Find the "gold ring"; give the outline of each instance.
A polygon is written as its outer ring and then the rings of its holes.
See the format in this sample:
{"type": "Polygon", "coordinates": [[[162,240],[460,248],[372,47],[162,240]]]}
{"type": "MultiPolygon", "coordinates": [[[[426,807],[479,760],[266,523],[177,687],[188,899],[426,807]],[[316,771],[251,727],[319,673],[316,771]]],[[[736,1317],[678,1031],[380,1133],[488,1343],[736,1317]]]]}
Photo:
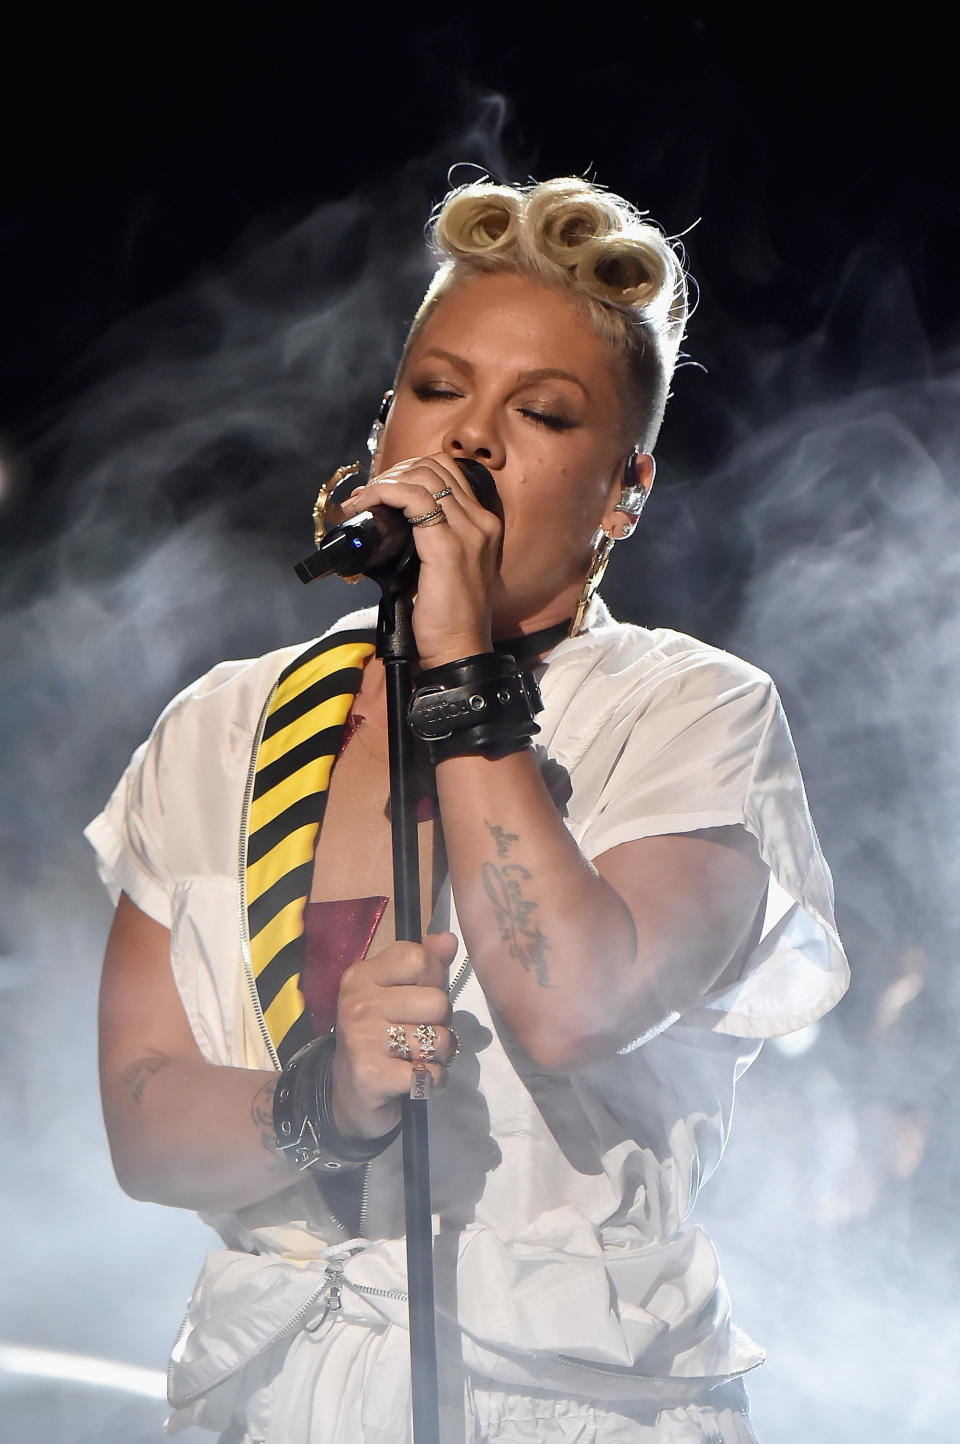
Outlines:
{"type": "Polygon", "coordinates": [[[411,1061],[411,1054],[404,1026],[402,1025],[388,1025],[387,1034],[388,1050],[392,1055],[403,1059],[407,1061],[411,1061]]]}
{"type": "Polygon", "coordinates": [[[409,526],[414,527],[428,523],[439,524],[441,520],[446,521],[444,510],[440,505],[430,511],[418,517],[409,519],[409,526]]]}
{"type": "Polygon", "coordinates": [[[437,493],[432,494],[435,501],[438,501],[448,496],[453,495],[453,491],[451,487],[447,486],[442,490],[437,493]]]}

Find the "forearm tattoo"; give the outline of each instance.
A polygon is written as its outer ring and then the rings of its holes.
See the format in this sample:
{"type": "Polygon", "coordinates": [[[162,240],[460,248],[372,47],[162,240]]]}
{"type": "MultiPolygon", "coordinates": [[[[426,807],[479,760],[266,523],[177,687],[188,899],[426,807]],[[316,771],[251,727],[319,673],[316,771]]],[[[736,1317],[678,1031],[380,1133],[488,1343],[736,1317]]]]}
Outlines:
{"type": "Polygon", "coordinates": [[[121,1081],[130,1093],[135,1103],[139,1104],[147,1086],[156,1073],[173,1061],[171,1057],[157,1052],[154,1052],[129,1064],[121,1073],[121,1081]]]}
{"type": "MultiPolygon", "coordinates": [[[[493,906],[502,941],[507,944],[508,955],[521,963],[525,970],[533,973],[539,986],[552,987],[546,957],[550,945],[546,936],[533,920],[533,915],[540,904],[523,896],[522,884],[531,880],[532,874],[519,863],[507,863],[501,867],[486,862],[480,871],[483,887],[493,906]]],[[[508,858],[512,844],[518,841],[518,836],[485,819],[485,823],[497,849],[498,859],[508,858]]]]}
{"type": "Polygon", "coordinates": [[[277,1172],[286,1172],[289,1167],[287,1159],[278,1149],[273,1117],[273,1109],[274,1095],[277,1084],[275,1079],[270,1079],[264,1083],[254,1096],[251,1106],[251,1119],[260,1132],[261,1144],[266,1153],[271,1156],[277,1172]]]}

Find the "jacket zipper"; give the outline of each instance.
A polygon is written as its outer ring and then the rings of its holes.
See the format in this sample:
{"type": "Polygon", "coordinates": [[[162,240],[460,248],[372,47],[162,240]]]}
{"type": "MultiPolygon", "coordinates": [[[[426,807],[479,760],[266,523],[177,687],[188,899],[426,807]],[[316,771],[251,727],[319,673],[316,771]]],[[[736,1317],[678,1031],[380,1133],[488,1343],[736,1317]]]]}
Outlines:
{"type": "MultiPolygon", "coordinates": [[[[327,1265],[324,1280],[289,1320],[258,1346],[253,1353],[227,1371],[212,1385],[205,1386],[174,1402],[171,1397],[175,1363],[172,1359],[167,1369],[168,1401],[177,1409],[184,1409],[225,1383],[297,1328],[326,1294],[326,1308],[315,1324],[306,1326],[311,1332],[324,1322],[328,1314],[340,1312],[342,1308],[342,1291],[344,1287],[361,1297],[380,1297],[403,1302],[409,1297],[403,1291],[356,1284],[344,1277],[345,1260],[330,1260],[327,1265]]],[[[189,1313],[184,1319],[178,1334],[174,1352],[184,1336],[189,1320],[189,1313]]]]}
{"type": "Polygon", "coordinates": [[[245,973],[256,1019],[270,1058],[276,1071],[281,1071],[281,1064],[265,1022],[254,977],[250,947],[246,884],[246,864],[250,809],[255,782],[257,761],[270,707],[277,690],[278,682],[275,682],[265,702],[258,723],[253,743],[244,794],[239,841],[238,867],[239,889],[239,920],[241,949],[245,973]]]}
{"type": "Polygon", "coordinates": [[[451,1002],[453,1002],[462,987],[471,968],[471,962],[468,954],[464,959],[458,971],[448,989],[448,995],[451,1002]]]}
{"type": "Polygon", "coordinates": [[[408,1298],[408,1294],[404,1291],[357,1284],[348,1279],[343,1278],[341,1283],[351,1291],[362,1297],[380,1297],[405,1302],[408,1298]]]}
{"type": "MultiPolygon", "coordinates": [[[[176,1366],[174,1358],[169,1362],[167,1373],[168,1401],[172,1407],[179,1409],[185,1408],[211,1392],[232,1378],[298,1326],[326,1293],[337,1300],[328,1306],[335,1310],[340,1307],[339,1284],[333,1270],[288,1321],[264,1341],[247,1357],[233,1366],[212,1384],[196,1390],[175,1402],[172,1397],[173,1372],[176,1366]]],[[[175,1352],[185,1334],[190,1314],[186,1314],[174,1347],[175,1352]]],[[[339,1271],[342,1277],[342,1264],[339,1271]]]]}

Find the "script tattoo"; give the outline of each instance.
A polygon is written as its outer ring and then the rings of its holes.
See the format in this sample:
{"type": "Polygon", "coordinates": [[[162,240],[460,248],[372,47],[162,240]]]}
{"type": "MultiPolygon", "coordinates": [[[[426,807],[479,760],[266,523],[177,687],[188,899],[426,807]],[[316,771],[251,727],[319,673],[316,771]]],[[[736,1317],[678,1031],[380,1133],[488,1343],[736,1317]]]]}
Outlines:
{"type": "MultiPolygon", "coordinates": [[[[499,868],[491,863],[485,863],[480,871],[483,886],[494,908],[502,940],[506,943],[509,956],[521,963],[525,970],[532,971],[540,987],[551,987],[546,959],[549,943],[544,933],[532,919],[539,904],[524,897],[522,887],[533,875],[519,863],[509,863],[499,868]]],[[[518,840],[518,835],[507,832],[500,826],[485,820],[487,828],[496,845],[499,858],[507,858],[511,844],[518,840]]]]}
{"type": "Polygon", "coordinates": [[[121,1074],[122,1083],[130,1092],[135,1103],[139,1104],[147,1085],[156,1073],[173,1061],[169,1056],[154,1052],[128,1065],[121,1074]]]}

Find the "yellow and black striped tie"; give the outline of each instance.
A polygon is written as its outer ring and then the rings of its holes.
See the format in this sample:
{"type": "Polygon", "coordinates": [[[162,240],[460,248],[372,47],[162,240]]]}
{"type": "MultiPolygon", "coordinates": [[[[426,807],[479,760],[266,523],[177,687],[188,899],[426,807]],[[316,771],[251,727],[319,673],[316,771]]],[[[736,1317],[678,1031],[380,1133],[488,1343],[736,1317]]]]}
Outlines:
{"type": "Polygon", "coordinates": [[[272,699],[259,748],[249,817],[246,868],[246,893],[252,966],[264,1019],[282,1066],[313,1036],[300,985],[303,957],[304,909],[311,889],[315,846],[324,813],[331,770],[340,749],[345,723],[362,678],[364,664],[375,650],[372,630],[338,631],[310,647],[282,673],[272,699]]]}

